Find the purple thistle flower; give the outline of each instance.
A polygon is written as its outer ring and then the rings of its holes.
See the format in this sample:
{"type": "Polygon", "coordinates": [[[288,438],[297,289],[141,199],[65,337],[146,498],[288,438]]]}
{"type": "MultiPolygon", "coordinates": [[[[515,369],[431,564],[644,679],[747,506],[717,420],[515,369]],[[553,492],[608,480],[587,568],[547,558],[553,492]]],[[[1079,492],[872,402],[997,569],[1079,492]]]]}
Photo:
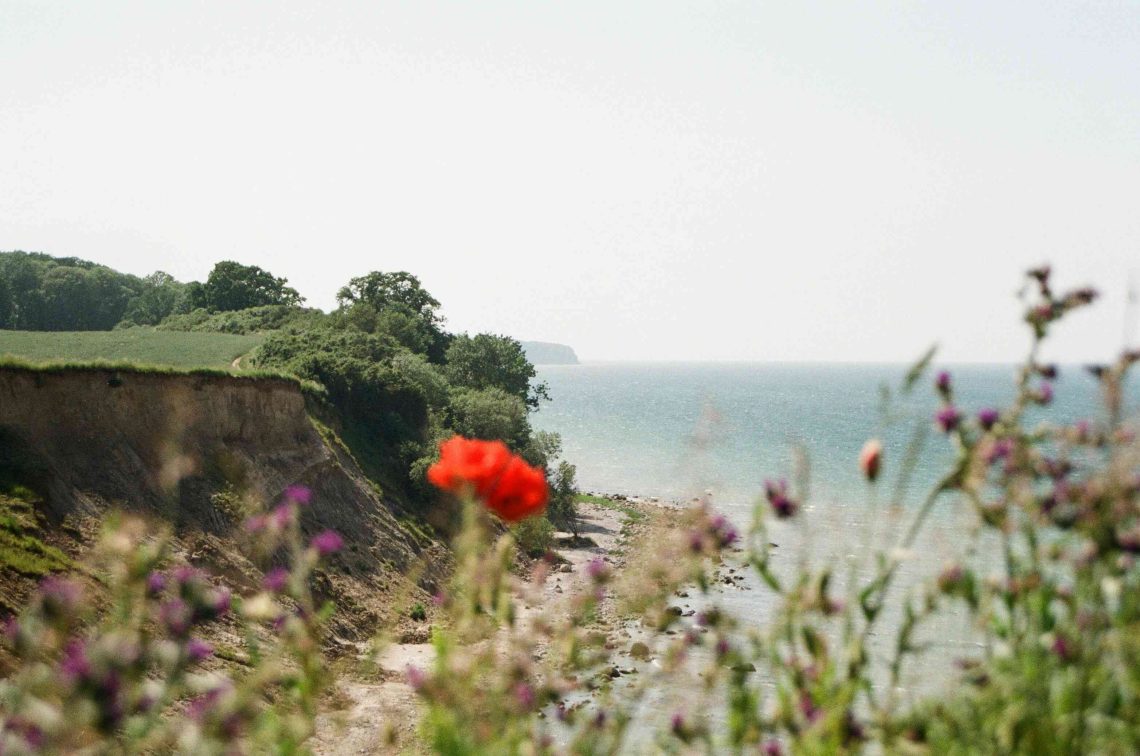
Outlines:
{"type": "Polygon", "coordinates": [[[217,707],[221,699],[229,689],[229,684],[227,683],[213,688],[204,694],[190,701],[187,707],[187,714],[193,721],[202,722],[217,707]]]}
{"type": "Polygon", "coordinates": [[[766,740],[761,749],[762,756],[783,756],[783,750],[778,740],[766,740]]]}
{"type": "Polygon", "coordinates": [[[945,433],[949,433],[957,428],[961,420],[961,414],[954,406],[948,405],[940,410],[935,417],[936,421],[939,426],[945,433]]]}
{"type": "Polygon", "coordinates": [[[162,604],[159,611],[160,620],[167,629],[169,633],[176,637],[182,637],[188,632],[192,623],[192,612],[188,604],[182,600],[176,598],[162,604]]]}
{"type": "Polygon", "coordinates": [[[288,570],[282,567],[276,567],[266,573],[263,580],[263,584],[266,590],[277,593],[283,591],[287,585],[290,574],[288,570]]]}
{"type": "Polygon", "coordinates": [[[770,481],[765,481],[766,496],[776,515],[782,519],[789,518],[795,514],[798,506],[787,494],[788,485],[784,479],[776,482],[770,481]]]}
{"type": "Polygon", "coordinates": [[[405,677],[408,684],[414,690],[418,692],[424,687],[427,681],[427,677],[423,670],[413,665],[408,665],[405,669],[405,677]]]}
{"type": "Polygon", "coordinates": [[[680,712],[675,712],[671,718],[671,730],[673,734],[679,737],[685,733],[685,722],[683,714],[680,712]]]}
{"type": "Polygon", "coordinates": [[[158,697],[156,693],[148,690],[141,695],[137,700],[135,708],[137,713],[145,714],[151,711],[158,702],[158,697]]]}
{"type": "Polygon", "coordinates": [[[33,723],[23,720],[18,717],[11,717],[6,724],[6,731],[16,735],[23,740],[30,752],[39,753],[44,749],[46,739],[42,729],[33,723]]]}
{"type": "Polygon", "coordinates": [[[936,376],[935,384],[937,391],[944,396],[948,396],[951,389],[951,377],[948,371],[942,371],[936,376]]]}
{"type": "Polygon", "coordinates": [[[718,513],[710,519],[709,525],[718,546],[722,548],[729,546],[738,539],[738,533],[734,527],[723,514],[718,513]]]}
{"type": "Polygon", "coordinates": [[[245,522],[243,526],[246,532],[253,534],[259,533],[265,530],[269,523],[269,519],[267,515],[262,514],[249,517],[245,522]]]}
{"type": "Polygon", "coordinates": [[[1130,531],[1119,533],[1116,538],[1118,546],[1124,551],[1131,554],[1135,554],[1140,553],[1140,526],[1132,528],[1130,531]]]}
{"type": "Polygon", "coordinates": [[[294,484],[285,489],[283,498],[289,501],[302,506],[308,505],[311,500],[312,493],[311,489],[306,486],[298,484],[294,484]]]}
{"type": "Polygon", "coordinates": [[[1050,649],[1061,661],[1066,662],[1071,661],[1074,655],[1075,650],[1070,642],[1063,634],[1058,632],[1054,636],[1050,649]]]}
{"type": "Polygon", "coordinates": [[[289,502],[278,505],[269,516],[270,524],[277,528],[282,529],[286,528],[294,521],[296,513],[296,506],[289,502]]]}
{"type": "Polygon", "coordinates": [[[1090,437],[1092,426],[1088,419],[1083,419],[1076,422],[1073,426],[1080,441],[1086,441],[1090,437]]]}
{"type": "Polygon", "coordinates": [[[689,531],[689,548],[694,554],[702,552],[704,549],[704,536],[700,531],[694,530],[689,531]]]}
{"type": "Polygon", "coordinates": [[[184,590],[201,587],[205,580],[205,576],[202,571],[192,566],[183,565],[176,568],[173,572],[173,578],[180,588],[184,590]]]}
{"type": "Polygon", "coordinates": [[[524,682],[519,682],[514,689],[514,697],[520,708],[527,711],[531,710],[534,706],[537,697],[534,688],[530,685],[524,682]]]}
{"type": "Polygon", "coordinates": [[[1014,443],[1011,439],[1003,438],[998,440],[987,450],[985,458],[988,464],[992,464],[997,461],[1003,459],[1008,459],[1014,450],[1014,443]]]}
{"type": "Polygon", "coordinates": [[[799,701],[799,707],[801,712],[809,722],[813,722],[819,718],[821,714],[821,710],[817,706],[808,692],[802,691],[799,701]]]}
{"type": "Polygon", "coordinates": [[[167,583],[166,577],[162,572],[154,571],[148,576],[146,584],[146,592],[148,596],[153,598],[162,594],[166,587],[167,583]]]}
{"type": "Polygon", "coordinates": [[[978,411],[977,418],[980,426],[987,431],[991,429],[998,421],[1000,417],[998,410],[991,408],[986,408],[978,411]]]}
{"type": "Polygon", "coordinates": [[[442,607],[446,602],[446,598],[445,594],[441,591],[437,591],[431,598],[432,604],[437,607],[442,607]]]}
{"type": "Polygon", "coordinates": [[[596,557],[587,563],[585,572],[590,579],[596,582],[601,582],[608,578],[610,573],[608,565],[599,557],[596,557]]]}
{"type": "Polygon", "coordinates": [[[226,614],[230,611],[232,604],[232,597],[230,592],[226,587],[221,587],[214,590],[207,600],[207,610],[211,613],[213,617],[220,617],[226,614]]]}
{"type": "Polygon", "coordinates": [[[315,549],[320,556],[327,556],[334,553],[342,548],[344,543],[342,537],[334,531],[330,530],[326,530],[314,537],[311,542],[311,547],[315,549]]]}
{"type": "Polygon", "coordinates": [[[213,648],[209,643],[197,638],[191,638],[186,645],[186,653],[188,660],[192,663],[197,663],[207,658],[213,654],[213,648]]]}
{"type": "Polygon", "coordinates": [[[1052,384],[1048,382],[1043,382],[1040,386],[1034,397],[1037,402],[1042,405],[1047,405],[1052,402],[1054,395],[1052,384]]]}
{"type": "Polygon", "coordinates": [[[78,609],[82,599],[82,588],[76,581],[53,576],[47,578],[40,583],[39,590],[42,608],[48,619],[61,619],[73,615],[78,609]]]}
{"type": "Polygon", "coordinates": [[[72,684],[77,683],[88,678],[91,673],[91,664],[87,655],[85,643],[80,639],[74,639],[67,644],[59,664],[59,670],[63,679],[72,684]]]}

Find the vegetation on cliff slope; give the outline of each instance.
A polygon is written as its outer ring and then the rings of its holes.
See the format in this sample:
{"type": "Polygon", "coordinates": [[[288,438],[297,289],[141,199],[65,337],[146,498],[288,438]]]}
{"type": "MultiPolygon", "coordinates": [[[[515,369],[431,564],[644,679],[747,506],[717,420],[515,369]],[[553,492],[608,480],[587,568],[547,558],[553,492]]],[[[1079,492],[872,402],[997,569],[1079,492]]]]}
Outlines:
{"type": "Polygon", "coordinates": [[[302,307],[303,297],[284,280],[260,268],[229,261],[218,262],[204,282],[180,283],[161,271],[141,279],[75,258],[56,258],[37,253],[0,253],[0,355],[70,362],[121,361],[186,368],[241,368],[291,374],[322,386],[312,410],[346,442],[367,473],[404,503],[415,506],[434,498],[424,482],[424,472],[435,458],[438,441],[454,433],[503,441],[534,464],[555,470],[559,440],[533,431],[528,417],[548,395],[519,341],[495,334],[453,334],[446,331],[440,304],[411,273],[374,271],[351,279],[337,294],[338,308],[330,313],[302,307]]]}

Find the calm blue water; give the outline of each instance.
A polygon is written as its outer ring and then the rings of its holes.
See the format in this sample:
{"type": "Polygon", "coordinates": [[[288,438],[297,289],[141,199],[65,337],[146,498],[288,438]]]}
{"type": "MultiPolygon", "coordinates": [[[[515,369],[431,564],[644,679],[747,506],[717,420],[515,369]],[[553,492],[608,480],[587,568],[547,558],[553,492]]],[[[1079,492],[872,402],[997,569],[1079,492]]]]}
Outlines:
{"type": "MultiPolygon", "coordinates": [[[[787,577],[800,566],[830,564],[835,570],[837,597],[843,598],[851,579],[861,583],[869,578],[875,552],[890,552],[926,492],[949,467],[952,447],[932,421],[939,402],[932,384],[934,371],[922,378],[908,398],[898,393],[907,365],[674,364],[609,364],[539,367],[539,378],[547,382],[553,399],[532,418],[536,428],[561,433],[565,458],[576,465],[581,489],[685,501],[711,490],[714,505],[746,528],[766,478],[794,477],[793,450],[801,446],[810,461],[811,497],[801,516],[786,522],[772,521],[767,538],[777,545],[773,568],[787,577]],[[885,447],[883,476],[874,495],[860,475],[856,458],[866,439],[879,436],[885,447]],[[895,498],[895,480],[909,444],[916,435],[927,439],[904,496],[895,498]],[[890,387],[894,399],[890,416],[883,415],[882,386],[890,387]]],[[[964,502],[942,498],[909,555],[901,563],[894,593],[869,641],[876,686],[884,682],[905,592],[936,575],[947,561],[964,559],[985,575],[999,573],[1001,562],[997,540],[973,527],[974,517],[964,502]]],[[[918,632],[929,649],[906,665],[900,685],[901,694],[931,693],[953,679],[954,658],[979,655],[985,642],[961,606],[951,604],[918,632]]],[[[1008,403],[1014,395],[1015,367],[999,365],[951,366],[957,406],[967,414],[1008,403]]],[[[1077,366],[1062,368],[1051,407],[1031,411],[1026,422],[1069,422],[1102,417],[1098,383],[1085,370],[1077,366]]],[[[747,626],[765,625],[779,605],[775,596],[750,575],[745,590],[724,589],[711,598],[747,626]]],[[[653,702],[662,712],[669,707],[661,692],[653,702]]]]}
{"type": "MultiPolygon", "coordinates": [[[[900,387],[906,365],[680,363],[676,364],[597,363],[568,366],[539,366],[539,378],[549,384],[552,397],[532,419],[537,428],[561,433],[565,458],[576,464],[582,489],[684,500],[712,489],[717,504],[733,507],[750,502],[761,492],[765,478],[793,475],[792,450],[801,445],[810,459],[813,500],[841,502],[866,496],[856,464],[857,454],[868,437],[880,436],[885,442],[888,478],[918,426],[931,431],[916,474],[916,483],[932,484],[949,460],[949,443],[931,427],[937,400],[929,375],[917,385],[910,400],[894,403],[898,421],[884,426],[881,410],[880,386],[900,387]]],[[[1013,396],[1014,367],[995,365],[952,366],[957,405],[967,412],[1008,402],[1013,396]]],[[[1076,366],[1062,370],[1048,419],[1063,421],[1097,417],[1099,403],[1096,380],[1076,366]]]]}

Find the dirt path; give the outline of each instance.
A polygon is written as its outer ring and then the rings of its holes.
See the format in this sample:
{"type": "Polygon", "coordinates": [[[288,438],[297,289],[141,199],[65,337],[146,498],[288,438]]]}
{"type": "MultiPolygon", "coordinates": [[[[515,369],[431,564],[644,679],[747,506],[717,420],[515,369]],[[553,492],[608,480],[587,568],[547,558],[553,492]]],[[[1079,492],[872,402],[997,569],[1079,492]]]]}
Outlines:
{"type": "MultiPolygon", "coordinates": [[[[318,717],[317,734],[311,744],[316,754],[359,754],[417,752],[415,733],[420,715],[415,694],[405,680],[405,670],[410,666],[426,668],[434,661],[433,648],[428,644],[401,643],[388,646],[379,657],[379,672],[370,679],[354,679],[341,675],[337,683],[336,697],[338,710],[318,717]]],[[[586,585],[583,575],[584,566],[593,558],[613,559],[621,547],[623,536],[622,531],[629,518],[621,511],[583,502],[578,508],[584,523],[580,533],[594,544],[558,548],[558,552],[567,561],[546,580],[539,605],[545,607],[568,598],[586,585]]],[[[524,622],[528,612],[538,608],[525,607],[521,616],[524,622]]]]}

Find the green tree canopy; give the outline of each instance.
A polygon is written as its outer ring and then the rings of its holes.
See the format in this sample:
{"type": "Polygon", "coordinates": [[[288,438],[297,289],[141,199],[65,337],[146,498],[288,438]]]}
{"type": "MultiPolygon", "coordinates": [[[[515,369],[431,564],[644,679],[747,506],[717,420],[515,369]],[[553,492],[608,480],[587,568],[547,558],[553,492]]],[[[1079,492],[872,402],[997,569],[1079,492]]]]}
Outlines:
{"type": "Polygon", "coordinates": [[[297,305],[305,300],[295,289],[288,286],[286,278],[278,278],[256,266],[248,266],[232,261],[222,261],[215,265],[201,291],[204,307],[213,312],[233,311],[268,305],[297,305]]]}
{"type": "Polygon", "coordinates": [[[125,323],[137,325],[155,325],[188,304],[186,297],[187,287],[174,279],[171,275],[162,271],[156,271],[142,279],[142,288],[129,302],[123,317],[125,323]]]}
{"type": "Polygon", "coordinates": [[[26,330],[62,331],[77,330],[110,330],[120,321],[129,301],[142,287],[142,280],[134,276],[116,272],[104,266],[75,258],[56,258],[45,254],[17,251],[0,254],[0,281],[8,295],[0,300],[0,322],[7,328],[26,330]]]}
{"type": "Polygon", "coordinates": [[[530,383],[536,374],[519,341],[509,337],[483,333],[473,337],[463,334],[455,337],[446,352],[445,369],[446,374],[453,385],[477,389],[498,388],[520,399],[531,409],[537,408],[541,400],[549,398],[546,383],[530,383]]]}
{"type": "Polygon", "coordinates": [[[396,272],[372,272],[364,276],[351,279],[349,284],[339,290],[337,298],[342,307],[358,303],[368,304],[379,311],[390,309],[402,309],[417,315],[430,324],[438,328],[443,326],[444,320],[439,314],[440,302],[425,290],[417,277],[405,271],[396,272]]]}
{"type": "Polygon", "coordinates": [[[352,279],[336,295],[345,324],[367,332],[387,334],[412,351],[426,355],[432,362],[441,363],[450,338],[443,330],[444,319],[439,313],[440,303],[422,285],[417,277],[404,271],[392,272],[374,272],[352,279]]]}

